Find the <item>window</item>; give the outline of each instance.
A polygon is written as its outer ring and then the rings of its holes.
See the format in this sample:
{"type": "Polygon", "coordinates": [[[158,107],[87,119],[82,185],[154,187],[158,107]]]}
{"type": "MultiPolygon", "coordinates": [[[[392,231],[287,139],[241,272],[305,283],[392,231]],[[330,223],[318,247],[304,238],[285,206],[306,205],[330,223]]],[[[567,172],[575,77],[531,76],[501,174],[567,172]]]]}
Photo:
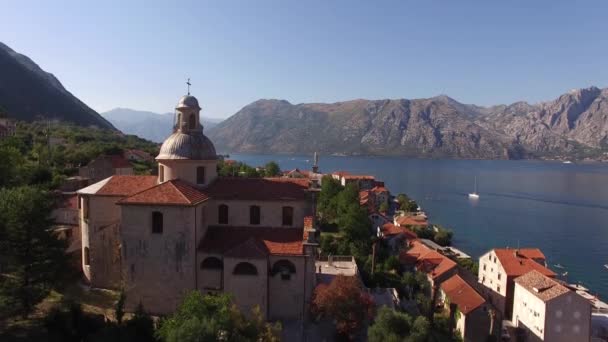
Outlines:
{"type": "Polygon", "coordinates": [[[250,206],[250,224],[253,225],[259,225],[260,223],[260,207],[258,206],[250,206]]]}
{"type": "Polygon", "coordinates": [[[287,206],[282,208],[282,224],[286,226],[290,226],[293,225],[293,215],[294,211],[293,207],[289,207],[287,206]]]}
{"type": "Polygon", "coordinates": [[[497,285],[497,292],[501,293],[500,292],[500,287],[501,286],[497,285]]]}
{"type": "Polygon", "coordinates": [[[163,165],[159,165],[159,181],[160,183],[164,182],[164,167],[163,165]]]}
{"type": "Polygon", "coordinates": [[[201,264],[201,269],[215,269],[219,270],[223,269],[223,261],[216,257],[206,257],[201,264]]]}
{"type": "Polygon", "coordinates": [[[485,276],[483,276],[482,279],[482,284],[485,283],[485,276]]]}
{"type": "Polygon", "coordinates": [[[502,279],[501,278],[501,273],[498,273],[498,280],[502,279]]]}
{"type": "Polygon", "coordinates": [[[483,268],[484,272],[486,270],[486,266],[484,263],[483,268]]]}
{"type": "Polygon", "coordinates": [[[228,224],[228,206],[224,204],[220,204],[218,208],[218,223],[221,224],[228,224]]]}
{"type": "Polygon", "coordinates": [[[278,261],[273,265],[272,270],[272,275],[280,274],[282,280],[290,280],[291,276],[291,274],[295,274],[296,270],[295,266],[292,262],[288,260],[283,259],[278,261]]]}
{"type": "Polygon", "coordinates": [[[191,129],[195,129],[196,124],[196,120],[194,114],[191,114],[189,118],[189,128],[191,129]]]}
{"type": "Polygon", "coordinates": [[[198,166],[196,170],[196,174],[197,184],[205,184],[205,167],[201,166],[198,166]]]}
{"type": "Polygon", "coordinates": [[[246,262],[242,262],[238,264],[234,267],[233,274],[235,275],[256,275],[258,274],[257,269],[253,264],[246,262]]]}
{"type": "Polygon", "coordinates": [[[89,247],[85,247],[84,250],[84,254],[83,258],[84,260],[84,265],[90,265],[90,256],[89,247]]]}
{"type": "Polygon", "coordinates": [[[162,234],[163,232],[163,214],[156,211],[152,213],[152,233],[157,234],[162,234]]]}

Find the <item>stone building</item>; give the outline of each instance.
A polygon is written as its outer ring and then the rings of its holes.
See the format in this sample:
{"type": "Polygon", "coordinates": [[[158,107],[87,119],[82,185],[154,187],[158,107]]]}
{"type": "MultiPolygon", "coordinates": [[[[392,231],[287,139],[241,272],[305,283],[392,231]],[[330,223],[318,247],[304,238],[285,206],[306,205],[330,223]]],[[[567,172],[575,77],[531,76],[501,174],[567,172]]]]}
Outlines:
{"type": "Polygon", "coordinates": [[[246,312],[257,305],[268,319],[305,319],[315,283],[315,254],[316,246],[312,213],[313,194],[318,185],[306,178],[222,178],[217,175],[217,157],[214,145],[204,134],[199,115],[200,109],[197,99],[188,95],[181,98],[176,108],[176,124],[172,135],[165,140],[158,156],[158,176],[113,175],[79,191],[82,236],[83,272],[92,286],[107,288],[123,288],[126,294],[126,307],[131,310],[141,302],[146,310],[156,314],[168,314],[177,307],[187,291],[197,290],[206,293],[226,292],[232,294],[236,304],[246,312]]]}
{"type": "Polygon", "coordinates": [[[87,178],[92,182],[96,182],[107,178],[113,175],[134,175],[133,166],[121,155],[101,155],[90,162],[85,166],[79,168],[79,177],[87,178]]]}

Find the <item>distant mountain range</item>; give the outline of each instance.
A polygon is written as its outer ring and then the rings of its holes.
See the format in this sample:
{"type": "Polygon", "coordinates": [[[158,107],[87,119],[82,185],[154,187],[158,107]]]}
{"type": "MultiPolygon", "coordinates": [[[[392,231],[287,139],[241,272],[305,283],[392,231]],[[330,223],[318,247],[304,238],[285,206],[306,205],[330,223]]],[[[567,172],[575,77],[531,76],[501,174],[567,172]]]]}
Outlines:
{"type": "Polygon", "coordinates": [[[29,58],[14,51],[4,44],[0,42],[0,112],[9,117],[24,121],[45,120],[61,120],[84,126],[95,126],[103,128],[114,129],[111,123],[106,120],[97,113],[66,90],[54,75],[43,70],[29,58]]]}
{"type": "Polygon", "coordinates": [[[590,88],[569,91],[552,101],[531,105],[525,102],[487,107],[464,104],[444,95],[426,99],[366,100],[362,99],[329,104],[317,103],[295,105],[283,100],[259,100],[246,106],[234,115],[219,124],[208,133],[218,150],[229,152],[274,153],[310,153],[317,151],[327,154],[354,155],[393,155],[414,157],[504,159],[541,158],[608,159],[608,89],[590,88]]]}
{"type": "MultiPolygon", "coordinates": [[[[146,139],[156,142],[162,142],[171,134],[174,120],[174,113],[168,113],[162,114],[144,111],[140,111],[126,108],[117,108],[100,114],[109,121],[116,127],[123,132],[127,134],[133,134],[146,139]]],[[[213,127],[223,120],[201,117],[201,121],[204,127],[205,131],[213,127]]]]}

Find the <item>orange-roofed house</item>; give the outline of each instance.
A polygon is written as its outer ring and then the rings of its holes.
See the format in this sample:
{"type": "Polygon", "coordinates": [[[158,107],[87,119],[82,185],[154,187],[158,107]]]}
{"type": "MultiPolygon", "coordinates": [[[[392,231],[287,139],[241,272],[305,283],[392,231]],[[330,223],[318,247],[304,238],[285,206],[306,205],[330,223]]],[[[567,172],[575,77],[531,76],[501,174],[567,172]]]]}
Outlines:
{"type": "Polygon", "coordinates": [[[426,217],[427,216],[417,215],[407,215],[403,216],[395,216],[394,219],[394,224],[398,226],[409,228],[416,226],[423,227],[429,226],[428,225],[428,221],[426,217]]]}
{"type": "Polygon", "coordinates": [[[158,164],[158,176],[142,176],[113,174],[78,191],[77,203],[80,229],[82,233],[82,267],[85,278],[94,287],[122,289],[126,292],[126,308],[133,311],[140,302],[151,314],[171,314],[182,300],[185,293],[195,290],[205,293],[229,293],[245,313],[258,305],[265,317],[272,320],[306,320],[315,280],[316,235],[312,218],[311,181],[306,178],[241,178],[217,177],[218,157],[213,143],[204,135],[199,115],[200,109],[197,99],[188,95],[181,98],[176,108],[174,133],[165,140],[156,159],[158,164]]]}
{"type": "Polygon", "coordinates": [[[413,240],[417,239],[417,235],[413,232],[406,228],[397,226],[392,223],[388,222],[378,227],[378,236],[384,240],[391,250],[395,252],[399,250],[399,248],[405,244],[408,245],[413,240]]]}
{"type": "MultiPolygon", "coordinates": [[[[480,294],[459,275],[455,274],[441,284],[437,302],[443,306],[452,321],[453,327],[457,330],[464,341],[485,341],[490,332],[491,322],[488,312],[492,307],[480,294]]],[[[495,334],[499,327],[499,322],[495,320],[493,328],[495,334]]]]}
{"type": "Polygon", "coordinates": [[[554,342],[589,341],[591,329],[591,302],[584,298],[558,281],[536,270],[533,270],[515,279],[513,318],[513,323],[527,332],[527,341],[549,341],[554,342]]]}
{"type": "Polygon", "coordinates": [[[431,249],[418,240],[412,240],[409,245],[409,249],[401,251],[399,258],[401,264],[406,268],[413,268],[417,271],[425,273],[430,284],[432,292],[431,295],[434,295],[435,291],[442,282],[458,272],[458,268],[456,262],[441,254],[431,249]]]}
{"type": "Polygon", "coordinates": [[[482,255],[479,259],[479,265],[478,280],[485,288],[487,293],[491,298],[493,303],[503,314],[505,318],[511,320],[512,316],[514,288],[514,279],[531,271],[535,270],[549,277],[556,277],[555,273],[546,267],[546,260],[544,254],[538,248],[522,248],[518,249],[508,248],[502,248],[498,249],[494,249],[482,255]]]}
{"type": "Polygon", "coordinates": [[[342,186],[345,186],[349,184],[356,184],[360,190],[369,190],[373,188],[375,184],[375,180],[374,176],[368,175],[361,175],[343,174],[339,178],[342,186]]]}

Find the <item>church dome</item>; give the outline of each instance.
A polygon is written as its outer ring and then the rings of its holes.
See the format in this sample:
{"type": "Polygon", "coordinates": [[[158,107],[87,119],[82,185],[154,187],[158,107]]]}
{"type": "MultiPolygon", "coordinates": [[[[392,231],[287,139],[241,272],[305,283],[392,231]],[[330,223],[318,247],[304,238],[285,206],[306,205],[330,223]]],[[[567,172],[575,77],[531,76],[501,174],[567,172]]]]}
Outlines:
{"type": "Polygon", "coordinates": [[[201,109],[199,105],[198,100],[193,96],[189,95],[185,95],[180,98],[176,107],[176,109],[184,109],[189,108],[199,110],[201,109]]]}
{"type": "Polygon", "coordinates": [[[212,141],[200,132],[188,134],[177,131],[167,138],[162,145],[157,160],[178,159],[205,160],[213,160],[217,159],[216,151],[212,141]]]}

